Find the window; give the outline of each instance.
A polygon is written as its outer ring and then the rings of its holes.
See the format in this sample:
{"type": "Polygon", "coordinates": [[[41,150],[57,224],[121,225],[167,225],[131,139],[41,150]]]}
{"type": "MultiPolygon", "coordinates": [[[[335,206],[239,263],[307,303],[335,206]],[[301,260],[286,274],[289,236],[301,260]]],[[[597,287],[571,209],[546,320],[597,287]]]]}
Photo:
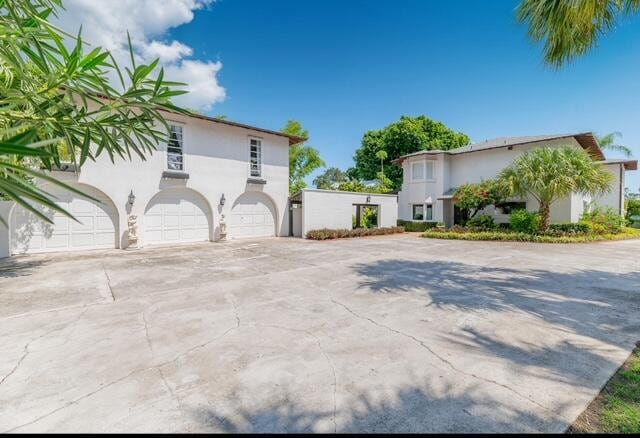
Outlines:
{"type": "Polygon", "coordinates": [[[506,202],[501,204],[496,206],[496,207],[502,211],[502,214],[511,214],[513,211],[526,209],[526,202],[506,202]]]}
{"type": "Polygon", "coordinates": [[[413,220],[420,221],[424,220],[424,205],[422,204],[414,204],[412,207],[412,214],[413,220]]]}
{"type": "Polygon", "coordinates": [[[429,221],[433,220],[433,205],[431,204],[427,204],[426,207],[426,217],[425,219],[429,221]]]}
{"type": "Polygon", "coordinates": [[[422,162],[416,162],[411,164],[412,181],[413,180],[423,180],[424,178],[424,163],[422,162]]]}
{"type": "Polygon", "coordinates": [[[426,161],[426,179],[429,180],[434,180],[435,178],[435,170],[434,161],[426,161]]]}
{"type": "Polygon", "coordinates": [[[261,139],[251,138],[250,141],[250,177],[255,178],[262,178],[262,150],[261,139]]]}
{"type": "Polygon", "coordinates": [[[170,124],[169,138],[167,148],[167,169],[169,170],[184,171],[183,140],[183,127],[179,125],[170,124]]]}

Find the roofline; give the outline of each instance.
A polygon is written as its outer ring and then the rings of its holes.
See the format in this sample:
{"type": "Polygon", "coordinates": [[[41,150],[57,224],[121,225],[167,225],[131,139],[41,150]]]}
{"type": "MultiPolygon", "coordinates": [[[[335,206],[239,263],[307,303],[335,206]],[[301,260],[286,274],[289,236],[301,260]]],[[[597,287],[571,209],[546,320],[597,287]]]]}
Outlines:
{"type": "Polygon", "coordinates": [[[575,138],[578,143],[589,153],[600,161],[604,161],[606,159],[601,149],[595,136],[591,131],[582,133],[562,135],[542,140],[534,140],[504,145],[499,145],[492,147],[461,152],[454,152],[454,149],[443,151],[431,151],[427,150],[418,152],[413,154],[407,154],[392,161],[392,164],[401,165],[404,160],[408,158],[424,155],[446,154],[449,155],[460,155],[469,153],[478,152],[523,145],[543,142],[568,138],[575,138]]]}
{"type": "Polygon", "coordinates": [[[624,167],[626,171],[631,171],[638,170],[638,160],[633,160],[615,159],[612,159],[608,160],[604,160],[600,162],[605,165],[612,164],[622,164],[624,167]]]}
{"type": "Polygon", "coordinates": [[[235,127],[251,130],[273,135],[284,137],[289,139],[289,146],[301,143],[307,140],[306,138],[285,133],[257,127],[254,126],[213,117],[191,112],[187,113],[181,113],[162,108],[160,111],[173,114],[194,118],[235,127]]]}
{"type": "Polygon", "coordinates": [[[398,194],[385,193],[365,192],[344,191],[338,190],[317,189],[309,188],[305,188],[297,192],[289,197],[292,198],[299,196],[303,192],[319,192],[330,193],[349,194],[366,195],[379,196],[394,197],[398,198],[398,194]]]}

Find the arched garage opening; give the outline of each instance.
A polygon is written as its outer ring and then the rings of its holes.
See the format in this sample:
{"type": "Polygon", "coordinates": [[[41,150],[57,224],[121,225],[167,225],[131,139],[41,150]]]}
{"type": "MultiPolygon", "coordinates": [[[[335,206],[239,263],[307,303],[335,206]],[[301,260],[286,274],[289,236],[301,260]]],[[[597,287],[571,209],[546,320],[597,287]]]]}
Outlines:
{"type": "Polygon", "coordinates": [[[42,206],[33,204],[40,212],[51,219],[52,223],[45,222],[21,206],[17,205],[13,208],[10,217],[11,239],[11,248],[12,254],[17,254],[62,251],[117,248],[118,224],[118,213],[114,203],[106,194],[94,187],[86,184],[76,183],[70,183],[72,187],[100,201],[96,202],[54,185],[47,185],[42,188],[55,197],[56,204],[72,214],[77,220],[77,222],[63,214],[42,206]]]}
{"type": "Polygon", "coordinates": [[[156,194],[149,202],[145,210],[144,221],[144,244],[179,243],[188,242],[209,241],[212,221],[212,214],[209,204],[204,196],[194,190],[184,187],[179,188],[168,188],[156,194]]]}
{"type": "Polygon", "coordinates": [[[231,210],[230,229],[230,238],[270,237],[276,235],[276,209],[274,204],[268,196],[260,192],[244,192],[235,202],[231,210]]]}

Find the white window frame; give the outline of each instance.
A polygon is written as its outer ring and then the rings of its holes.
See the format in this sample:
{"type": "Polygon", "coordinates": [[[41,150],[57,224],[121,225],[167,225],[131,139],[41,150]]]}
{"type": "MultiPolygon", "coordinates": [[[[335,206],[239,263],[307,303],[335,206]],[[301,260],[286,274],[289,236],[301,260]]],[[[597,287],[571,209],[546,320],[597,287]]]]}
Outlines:
{"type": "Polygon", "coordinates": [[[421,161],[415,161],[410,163],[411,182],[436,182],[436,160],[423,160],[421,161]],[[417,164],[421,165],[423,173],[423,178],[416,178],[414,174],[414,165],[417,164]],[[429,177],[427,170],[430,166],[431,170],[431,177],[429,177]],[[427,163],[431,163],[428,166],[427,163]]]}
{"type": "Polygon", "coordinates": [[[165,169],[171,171],[181,172],[185,172],[186,167],[185,158],[185,148],[184,144],[185,134],[185,124],[180,122],[171,121],[167,121],[169,128],[169,138],[167,142],[167,146],[165,164],[165,169]],[[172,169],[169,165],[169,158],[170,154],[177,155],[177,153],[169,151],[170,145],[170,141],[171,131],[172,127],[176,127],[180,128],[181,132],[180,147],[181,150],[180,155],[182,164],[181,169],[172,169]]]}
{"type": "Polygon", "coordinates": [[[259,137],[250,136],[248,139],[248,154],[249,158],[248,163],[248,172],[249,178],[264,179],[264,168],[263,164],[264,160],[264,156],[263,139],[259,137]],[[252,141],[258,141],[257,158],[258,175],[254,175],[252,171],[252,154],[251,150],[252,146],[252,141]]]}

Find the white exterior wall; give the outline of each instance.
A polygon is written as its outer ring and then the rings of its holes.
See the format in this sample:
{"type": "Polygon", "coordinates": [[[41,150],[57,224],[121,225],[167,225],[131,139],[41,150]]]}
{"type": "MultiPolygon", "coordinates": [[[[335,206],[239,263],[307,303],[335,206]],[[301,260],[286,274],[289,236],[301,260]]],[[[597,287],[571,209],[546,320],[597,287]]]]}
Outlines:
{"type": "MultiPolygon", "coordinates": [[[[9,228],[4,224],[0,221],[0,258],[8,257],[10,254],[10,237],[9,228]]],[[[5,221],[8,225],[9,214],[13,206],[13,202],[5,201],[0,201],[0,215],[5,221]]]]}
{"type": "MultiPolygon", "coordinates": [[[[494,178],[517,158],[527,152],[541,146],[560,147],[570,145],[578,148],[582,148],[574,138],[567,138],[518,146],[514,146],[510,151],[507,147],[453,155],[441,153],[432,155],[409,158],[403,161],[403,185],[399,197],[399,217],[404,220],[412,220],[411,204],[423,204],[430,199],[433,205],[433,221],[445,221],[444,208],[452,203],[437,199],[443,194],[466,183],[478,183],[484,180],[494,178]],[[435,182],[417,182],[411,181],[411,164],[433,158],[437,161],[435,176],[435,182]]],[[[576,194],[554,203],[551,210],[551,218],[553,222],[577,221],[582,213],[582,196],[576,194]]],[[[509,215],[496,215],[493,207],[489,207],[484,213],[494,215],[496,222],[508,222],[509,215]]],[[[527,201],[527,209],[531,211],[537,211],[537,202],[530,197],[527,201]]]]}
{"type": "MultiPolygon", "coordinates": [[[[116,247],[123,248],[127,246],[128,214],[137,215],[139,244],[144,246],[144,222],[145,210],[151,199],[162,190],[168,188],[184,188],[193,190],[205,198],[210,209],[210,240],[218,240],[220,217],[223,213],[228,225],[234,203],[245,191],[261,191],[274,205],[276,212],[276,236],[288,235],[288,168],[289,141],[286,137],[179,115],[169,114],[166,120],[183,124],[183,138],[184,172],[190,176],[187,180],[162,178],[162,172],[167,170],[166,144],[158,145],[158,150],[148,154],[144,161],[133,154],[131,160],[116,158],[113,164],[104,151],[95,162],[87,161],[78,174],[71,172],[52,172],[56,178],[72,183],[86,184],[95,187],[113,201],[118,213],[117,232],[119,236],[116,247]],[[249,168],[249,137],[256,137],[262,139],[262,164],[264,184],[248,184],[249,168]],[[135,202],[130,212],[127,204],[130,191],[135,194],[135,202]],[[219,200],[224,192],[226,200],[225,205],[220,207],[219,200]]],[[[0,257],[3,253],[2,241],[9,232],[0,226],[0,257]]],[[[4,218],[11,217],[5,213],[4,218]]]]}
{"type": "Polygon", "coordinates": [[[378,205],[378,227],[391,227],[397,225],[398,211],[397,195],[390,195],[363,193],[316,190],[303,190],[302,195],[302,236],[305,236],[308,231],[325,228],[334,229],[352,229],[353,204],[366,204],[366,197],[370,196],[369,205],[378,205]]]}
{"type": "Polygon", "coordinates": [[[622,209],[624,214],[624,165],[620,163],[606,164],[605,167],[613,176],[612,190],[608,193],[593,199],[593,205],[605,208],[611,208],[617,211],[622,209]]]}

